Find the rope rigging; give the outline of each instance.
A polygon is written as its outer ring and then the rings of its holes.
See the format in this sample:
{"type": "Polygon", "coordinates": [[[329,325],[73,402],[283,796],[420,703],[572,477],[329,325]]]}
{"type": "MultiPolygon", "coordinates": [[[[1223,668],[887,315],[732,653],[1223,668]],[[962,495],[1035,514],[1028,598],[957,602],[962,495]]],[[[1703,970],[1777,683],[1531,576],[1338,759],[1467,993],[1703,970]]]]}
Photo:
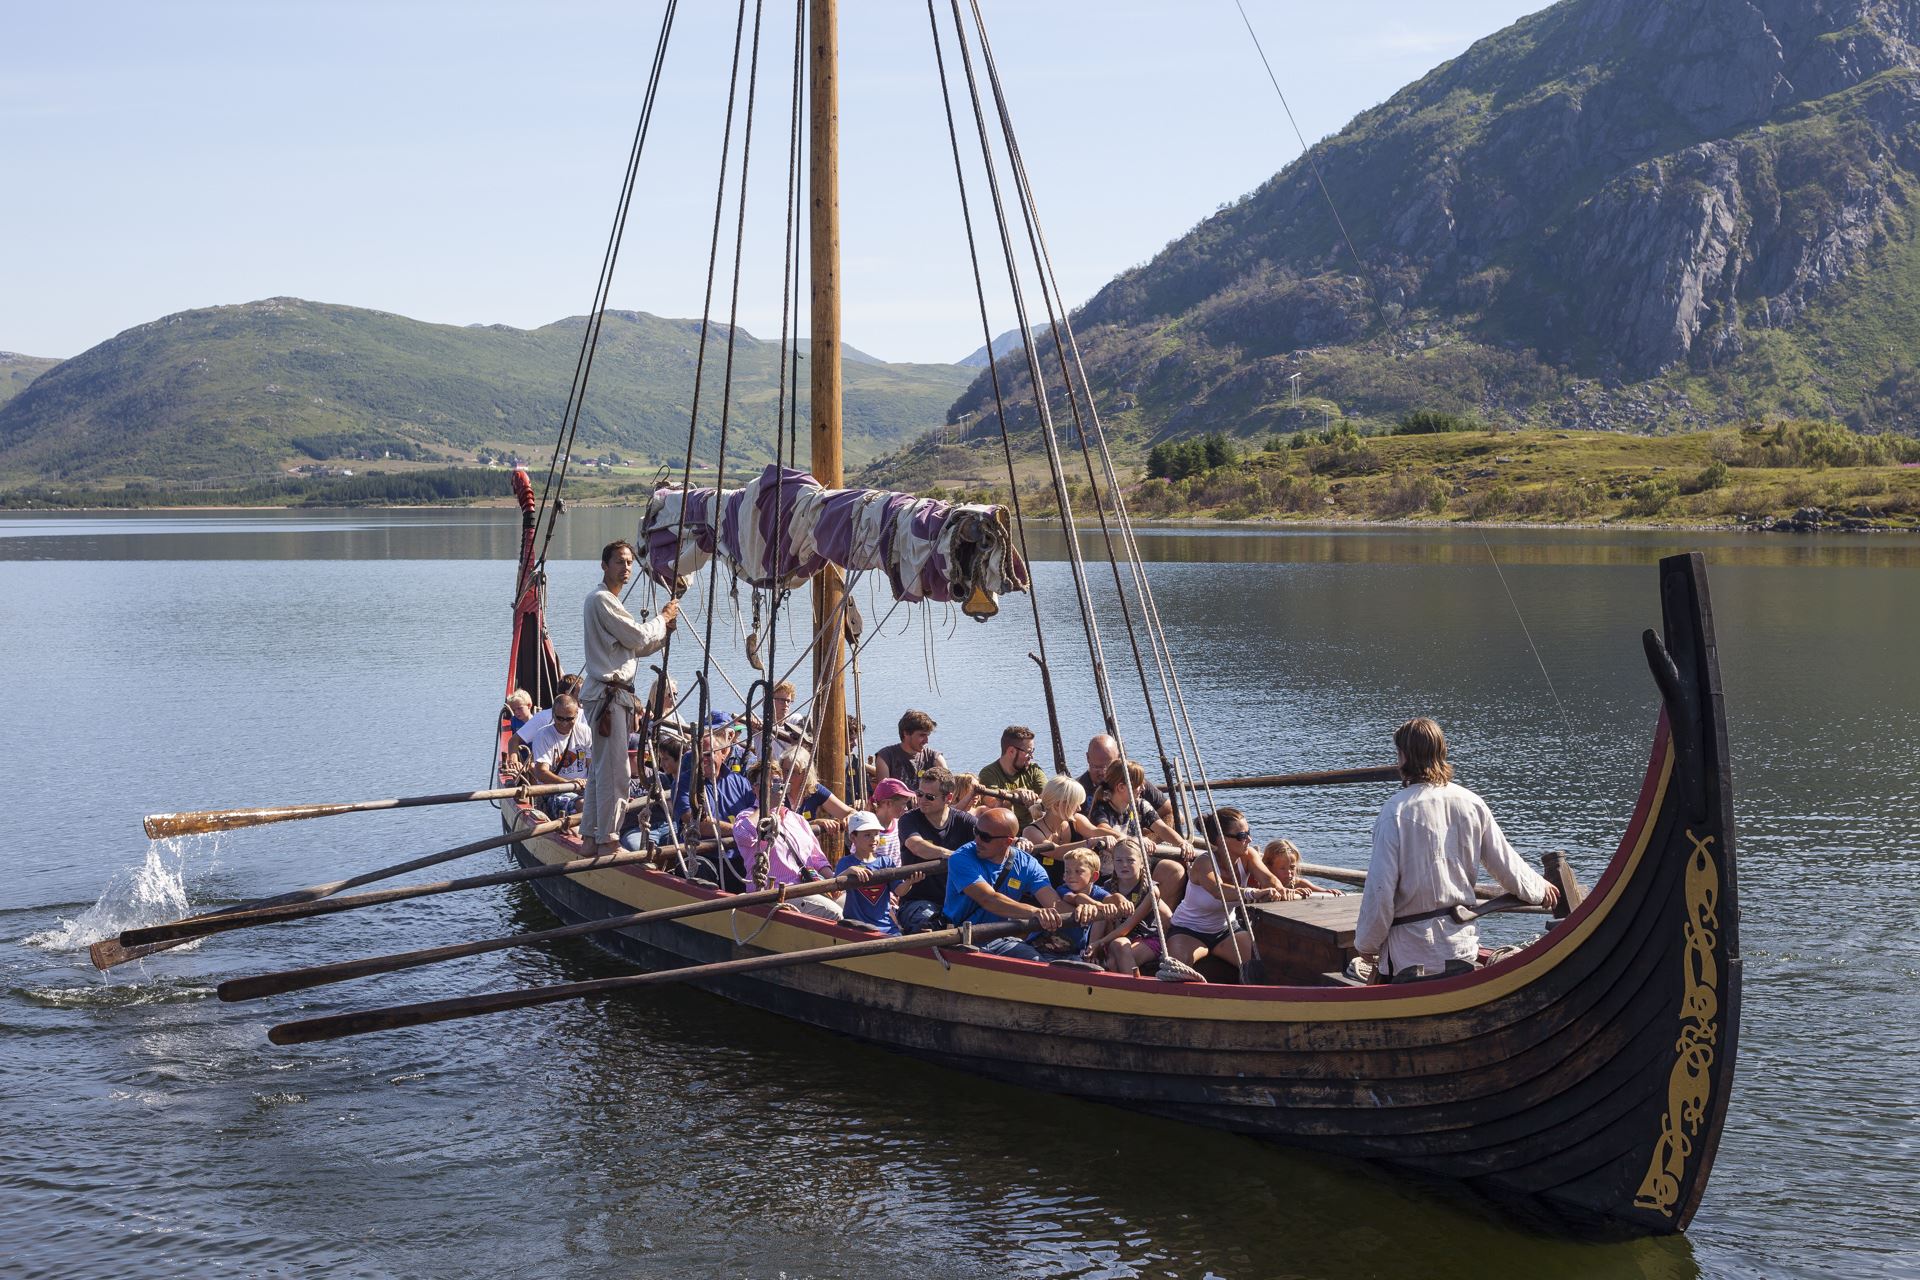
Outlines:
{"type": "MultiPolygon", "coordinates": [[[[543,520],[546,528],[536,566],[536,573],[543,569],[563,506],[559,495],[563,489],[618,259],[642,157],[649,131],[679,0],[667,0],[622,185],[580,351],[536,515],[536,532],[543,520]]],[[[516,588],[516,600],[527,584],[519,583],[516,588]]]]}

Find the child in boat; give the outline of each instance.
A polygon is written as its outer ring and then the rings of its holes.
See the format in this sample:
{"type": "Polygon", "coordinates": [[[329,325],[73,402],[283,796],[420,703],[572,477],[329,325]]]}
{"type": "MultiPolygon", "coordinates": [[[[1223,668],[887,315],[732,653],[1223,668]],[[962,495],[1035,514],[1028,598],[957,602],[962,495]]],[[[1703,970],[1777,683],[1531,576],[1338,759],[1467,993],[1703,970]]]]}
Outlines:
{"type": "MultiPolygon", "coordinates": [[[[901,932],[895,909],[895,902],[900,891],[920,877],[916,876],[892,884],[871,882],[850,886],[844,894],[843,917],[846,922],[866,926],[882,934],[897,935],[901,932]]],[[[872,871],[901,866],[897,849],[876,850],[876,843],[883,829],[879,818],[871,812],[860,811],[849,815],[847,825],[850,850],[834,867],[835,874],[840,875],[857,866],[872,871]]]]}
{"type": "MultiPolygon", "coordinates": [[[[1109,892],[1096,883],[1099,871],[1099,856],[1086,849],[1076,849],[1064,854],[1062,880],[1057,890],[1063,911],[1082,905],[1098,905],[1109,898],[1109,892]]],[[[1090,925],[1075,923],[1070,919],[1053,935],[1036,934],[1030,941],[1042,951],[1057,957],[1084,958],[1090,942],[1090,925]]]]}
{"type": "Polygon", "coordinates": [[[1299,899],[1317,895],[1342,896],[1343,890],[1319,886],[1308,881],[1299,872],[1302,856],[1297,846],[1287,839],[1276,839],[1264,845],[1261,861],[1290,899],[1299,899]]]}
{"type": "Polygon", "coordinates": [[[1112,874],[1100,883],[1109,895],[1131,905],[1130,914],[1114,922],[1095,926],[1090,940],[1089,955],[1105,964],[1110,971],[1136,977],[1142,967],[1157,963],[1161,952],[1158,932],[1152,917],[1157,909],[1163,925],[1171,910],[1153,894],[1145,872],[1145,859],[1137,842],[1130,839],[1116,843],[1111,852],[1112,874]]]}
{"type": "Polygon", "coordinates": [[[955,793],[952,802],[952,806],[966,812],[972,812],[976,807],[978,779],[974,773],[960,772],[952,774],[955,793]]]}

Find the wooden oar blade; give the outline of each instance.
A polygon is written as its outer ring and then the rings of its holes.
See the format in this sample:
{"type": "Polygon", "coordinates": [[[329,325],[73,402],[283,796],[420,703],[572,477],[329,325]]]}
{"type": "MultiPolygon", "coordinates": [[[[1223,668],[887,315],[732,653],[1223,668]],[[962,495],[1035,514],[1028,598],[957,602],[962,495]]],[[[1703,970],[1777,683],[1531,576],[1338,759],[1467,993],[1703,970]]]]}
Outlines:
{"type": "Polygon", "coordinates": [[[143,828],[150,839],[161,839],[217,832],[314,817],[329,816],[354,811],[355,805],[343,803],[152,814],[143,818],[143,828]]]}
{"type": "Polygon", "coordinates": [[[154,814],[146,816],[142,824],[148,836],[155,839],[216,832],[289,821],[352,813],[546,795],[581,790],[581,782],[567,782],[352,802],[323,803],[154,814]]]}

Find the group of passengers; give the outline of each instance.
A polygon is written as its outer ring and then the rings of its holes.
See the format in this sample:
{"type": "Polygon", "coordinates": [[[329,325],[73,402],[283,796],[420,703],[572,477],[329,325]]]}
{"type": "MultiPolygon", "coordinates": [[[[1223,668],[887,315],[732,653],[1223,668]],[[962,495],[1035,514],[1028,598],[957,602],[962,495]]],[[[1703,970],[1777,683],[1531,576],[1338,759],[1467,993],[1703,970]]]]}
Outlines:
{"type": "MultiPolygon", "coordinates": [[[[612,543],[602,552],[603,586],[587,600],[588,666],[605,674],[567,678],[545,712],[518,690],[507,700],[515,754],[508,767],[531,784],[585,781],[585,796],[561,790],[543,797],[550,816],[577,808],[591,848],[665,849],[685,874],[730,888],[786,886],[842,876],[844,891],[795,893],[782,906],[881,934],[910,934],[958,925],[989,926],[980,948],[1019,959],[1204,980],[1197,967],[1210,960],[1215,975],[1260,982],[1256,945],[1243,906],[1340,893],[1304,879],[1299,848],[1283,838],[1258,846],[1244,811],[1222,806],[1197,818],[1198,841],[1187,834],[1172,802],[1105,733],[1087,743],[1085,774],[1050,776],[1035,762],[1034,731],[1014,724],[1001,733],[999,754],[973,774],[954,774],[931,743],[936,721],[920,709],[900,716],[897,742],[847,761],[846,794],[861,800],[857,809],[820,783],[790,682],[772,689],[772,723],[713,712],[675,754],[674,689],[663,676],[641,704],[632,684],[635,659],[659,648],[678,618],[672,603],[650,622],[636,622],[618,599],[635,561],[628,543],[612,543]],[[603,776],[624,794],[594,798],[603,776]]],[[[1474,905],[1476,864],[1522,900],[1554,906],[1558,891],[1522,863],[1477,794],[1452,784],[1441,727],[1425,717],[1404,723],[1394,736],[1402,784],[1378,818],[1354,945],[1385,981],[1454,975],[1472,967],[1478,936],[1454,908],[1474,905]]]]}

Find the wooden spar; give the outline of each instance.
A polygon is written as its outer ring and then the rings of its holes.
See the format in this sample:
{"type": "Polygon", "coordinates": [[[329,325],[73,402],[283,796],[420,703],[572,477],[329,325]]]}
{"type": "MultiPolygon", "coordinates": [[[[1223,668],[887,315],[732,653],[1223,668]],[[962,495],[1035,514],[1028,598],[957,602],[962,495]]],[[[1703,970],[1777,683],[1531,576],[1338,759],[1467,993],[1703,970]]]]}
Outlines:
{"type": "MultiPolygon", "coordinates": [[[[562,819],[538,824],[534,827],[469,843],[332,882],[317,884],[266,898],[253,900],[189,919],[210,920],[218,917],[325,898],[344,890],[560,830],[577,822],[576,815],[562,819]]],[[[116,938],[104,939],[89,947],[89,956],[96,967],[105,970],[157,952],[186,944],[190,937],[128,945],[125,933],[116,938]]]]}
{"type": "MultiPolygon", "coordinates": [[[[812,299],[810,362],[810,470],[819,483],[832,490],[843,485],[840,263],[838,187],[837,0],[810,0],[809,232],[812,299]]],[[[842,671],[843,626],[826,624],[839,608],[845,590],[838,567],[829,564],[813,579],[814,677],[820,702],[815,757],[822,782],[840,799],[847,799],[846,762],[848,756],[845,689],[842,671]]]]}
{"type": "Polygon", "coordinates": [[[580,782],[560,783],[366,801],[154,814],[145,816],[142,824],[149,838],[160,839],[356,812],[365,812],[527,796],[536,797],[583,789],[580,782]]]}
{"type": "MultiPolygon", "coordinates": [[[[779,902],[841,890],[852,884],[847,876],[740,894],[557,927],[551,929],[228,980],[217,987],[220,1000],[231,1002],[258,998],[517,947],[540,944],[651,923],[779,902]]],[[[870,882],[888,883],[937,867],[934,862],[871,871],[870,882]]]]}
{"type": "Polygon", "coordinates": [[[1033,926],[1027,921],[1007,921],[995,924],[816,947],[798,952],[780,952],[676,969],[374,1009],[279,1024],[270,1029],[269,1038],[274,1044],[285,1045],[313,1042],[543,1005],[604,993],[774,969],[986,941],[1028,932],[1033,926]]]}
{"type": "Polygon", "coordinates": [[[1194,786],[1191,791],[1323,786],[1397,781],[1399,777],[1397,765],[1336,770],[1207,780],[1205,787],[1194,786]]]}

